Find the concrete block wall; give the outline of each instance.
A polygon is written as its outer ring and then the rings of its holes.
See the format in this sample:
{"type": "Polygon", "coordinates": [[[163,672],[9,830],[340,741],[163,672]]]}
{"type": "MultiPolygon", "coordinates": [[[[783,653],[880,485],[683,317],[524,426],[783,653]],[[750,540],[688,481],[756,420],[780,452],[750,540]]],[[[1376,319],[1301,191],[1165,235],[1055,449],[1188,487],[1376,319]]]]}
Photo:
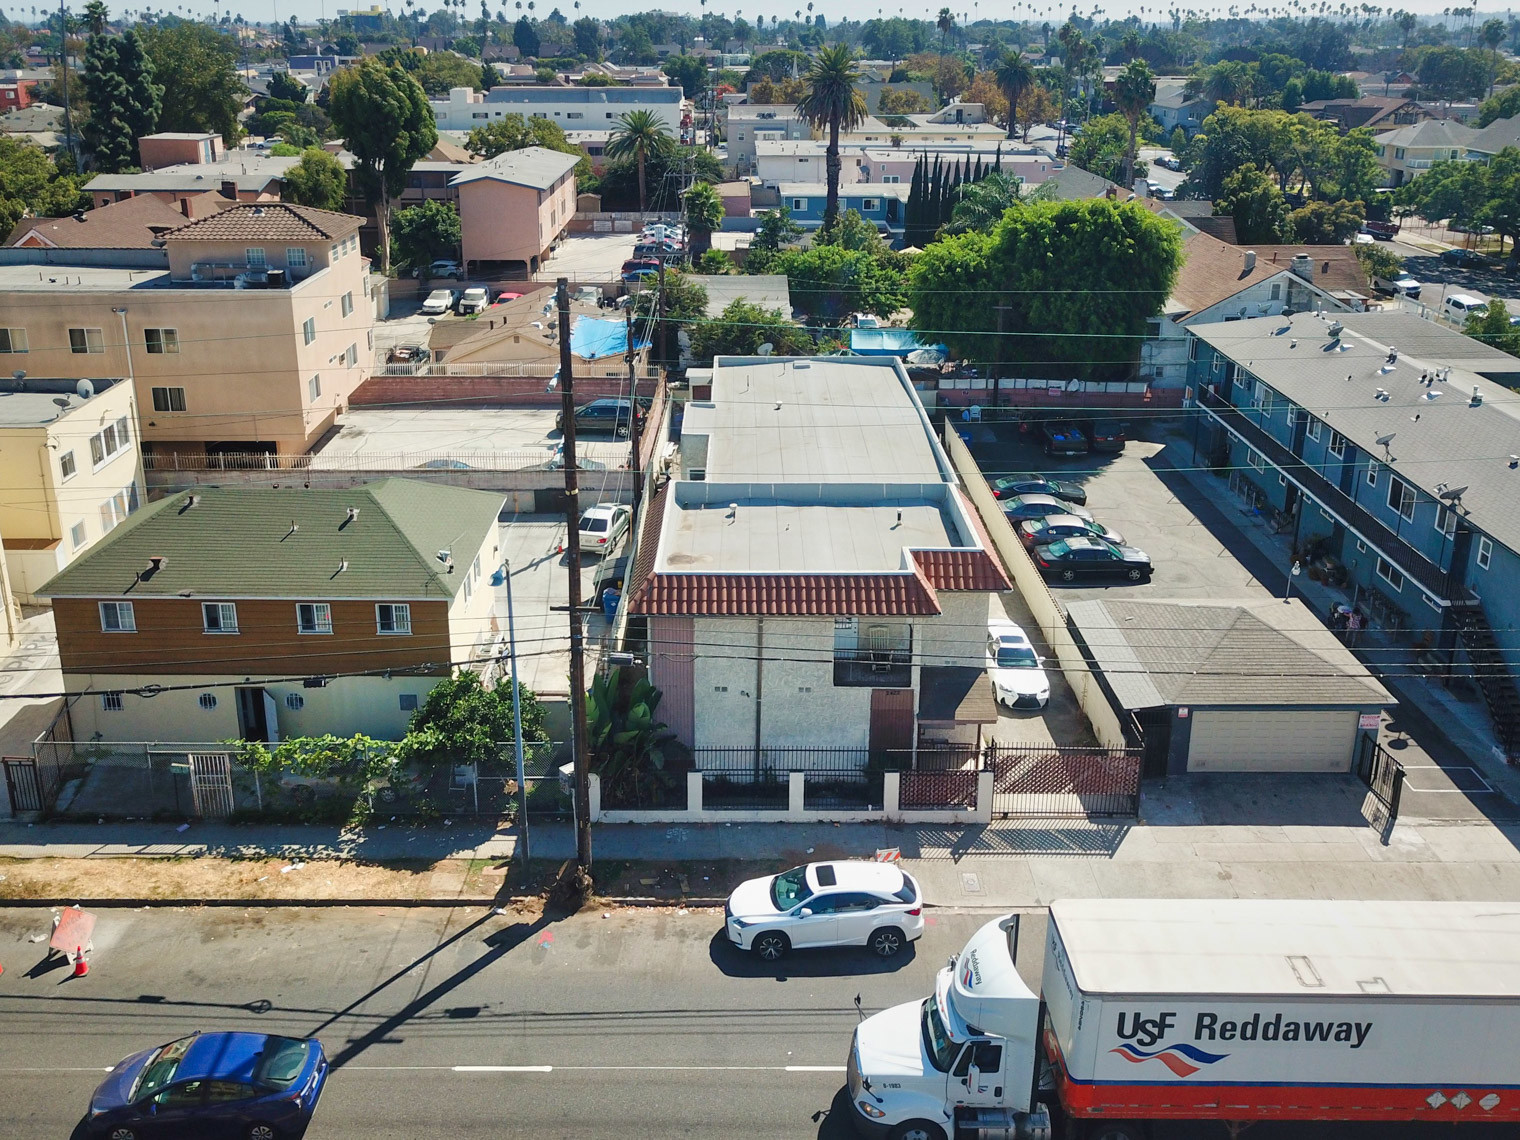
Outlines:
{"type": "MultiPolygon", "coordinates": [[[[559,408],[559,393],[546,391],[550,374],[536,376],[371,376],[349,395],[349,406],[446,403],[452,407],[471,405],[559,408]]],[[[627,377],[577,376],[573,385],[577,404],[604,397],[627,396],[627,377]]],[[[653,398],[658,381],[643,378],[636,383],[639,398],[653,398]]]]}

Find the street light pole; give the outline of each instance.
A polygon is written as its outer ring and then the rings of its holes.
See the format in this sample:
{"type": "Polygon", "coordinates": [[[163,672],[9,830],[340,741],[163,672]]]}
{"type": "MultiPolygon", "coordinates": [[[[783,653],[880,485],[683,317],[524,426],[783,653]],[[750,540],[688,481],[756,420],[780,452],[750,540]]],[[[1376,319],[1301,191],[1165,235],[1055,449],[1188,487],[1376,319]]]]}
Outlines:
{"type": "Polygon", "coordinates": [[[1284,603],[1287,604],[1290,600],[1293,579],[1301,574],[1301,563],[1295,560],[1287,577],[1285,588],[1284,603]]]}

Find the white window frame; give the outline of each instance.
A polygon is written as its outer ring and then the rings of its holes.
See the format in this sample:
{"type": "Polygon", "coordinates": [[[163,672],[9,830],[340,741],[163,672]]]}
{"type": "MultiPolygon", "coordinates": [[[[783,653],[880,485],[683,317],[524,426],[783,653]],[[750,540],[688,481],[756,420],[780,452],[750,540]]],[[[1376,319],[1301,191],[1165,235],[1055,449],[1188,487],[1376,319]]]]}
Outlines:
{"type": "Polygon", "coordinates": [[[1418,498],[1416,490],[1402,479],[1396,476],[1391,476],[1387,498],[1388,507],[1407,521],[1413,521],[1418,498]]]}
{"type": "Polygon", "coordinates": [[[1485,536],[1479,536],[1477,544],[1476,557],[1476,562],[1479,568],[1486,570],[1490,569],[1493,551],[1493,543],[1491,539],[1485,536]]]}
{"type": "Polygon", "coordinates": [[[99,693],[101,712],[122,712],[124,703],[122,691],[110,691],[99,693]]]}
{"type": "Polygon", "coordinates": [[[315,317],[309,317],[303,322],[302,329],[303,341],[305,345],[310,345],[315,341],[316,337],[315,317]]]}
{"type": "Polygon", "coordinates": [[[1347,439],[1337,431],[1332,430],[1330,439],[1327,445],[1328,453],[1336,459],[1345,459],[1347,439]]]}
{"type": "Polygon", "coordinates": [[[297,631],[299,635],[331,635],[333,631],[331,608],[330,603],[297,603],[297,631]],[[306,628],[303,619],[303,610],[309,610],[311,617],[310,628],[306,628]]]}
{"type": "Polygon", "coordinates": [[[153,355],[176,354],[180,352],[177,329],[173,328],[145,328],[144,332],[146,352],[153,355]]]}
{"type": "Polygon", "coordinates": [[[375,608],[377,633],[384,636],[406,636],[412,633],[409,603],[378,603],[375,608]]]}
{"type": "Polygon", "coordinates": [[[26,328],[0,328],[0,354],[25,354],[29,352],[29,345],[26,328]]]}
{"type": "Polygon", "coordinates": [[[88,542],[87,523],[83,520],[79,520],[70,528],[70,534],[72,549],[76,551],[84,547],[88,542]]]}
{"type": "Polygon", "coordinates": [[[315,402],[320,398],[321,394],[320,374],[314,374],[308,381],[308,393],[310,402],[315,402]]]}
{"type": "Polygon", "coordinates": [[[1401,592],[1405,581],[1405,576],[1403,572],[1379,555],[1376,561],[1376,573],[1389,586],[1396,592],[1401,592]]]}
{"type": "Polygon", "coordinates": [[[240,633],[235,602],[202,602],[201,606],[203,618],[203,633],[213,635],[235,635],[240,633]]]}
{"type": "Polygon", "coordinates": [[[1259,473],[1264,471],[1266,464],[1265,457],[1254,449],[1247,446],[1246,464],[1253,470],[1259,473]]]}
{"type": "Polygon", "coordinates": [[[102,601],[98,604],[102,633],[136,633],[135,610],[131,601],[102,601]],[[114,614],[116,623],[113,627],[106,618],[108,613],[114,614]]]}
{"type": "Polygon", "coordinates": [[[153,410],[160,413],[179,412],[185,411],[185,389],[181,387],[169,387],[153,387],[151,391],[153,410]],[[176,401],[179,406],[175,407],[176,401]]]}
{"type": "Polygon", "coordinates": [[[1434,529],[1448,538],[1453,537],[1456,531],[1457,513],[1454,509],[1443,504],[1439,506],[1434,522],[1434,529]]]}
{"type": "Polygon", "coordinates": [[[341,316],[347,318],[354,310],[352,291],[344,293],[340,299],[340,308],[341,316]]]}
{"type": "Polygon", "coordinates": [[[872,198],[863,198],[861,202],[860,212],[863,214],[880,209],[880,199],[872,198]]]}
{"type": "Polygon", "coordinates": [[[794,212],[801,211],[805,211],[808,207],[807,203],[810,200],[806,198],[791,198],[791,208],[794,212]]]}
{"type": "Polygon", "coordinates": [[[77,474],[77,463],[73,449],[63,453],[59,458],[60,482],[67,482],[77,474]]]}
{"type": "Polygon", "coordinates": [[[247,266],[251,268],[266,268],[268,264],[266,250],[262,247],[245,247],[245,261],[247,266]]]}
{"type": "Polygon", "coordinates": [[[1377,487],[1379,483],[1381,464],[1374,460],[1369,460],[1368,467],[1364,477],[1367,484],[1372,487],[1377,487]]]}
{"type": "Polygon", "coordinates": [[[1306,434],[1309,439],[1318,442],[1322,436],[1322,431],[1323,421],[1309,413],[1305,412],[1306,420],[1306,434]]]}
{"type": "Polygon", "coordinates": [[[303,247],[286,247],[286,262],[288,268],[306,268],[308,264],[307,250],[303,247]]]}
{"type": "Polygon", "coordinates": [[[80,327],[68,329],[71,354],[104,354],[103,328],[80,327]],[[76,338],[76,333],[80,335],[76,338]]]}

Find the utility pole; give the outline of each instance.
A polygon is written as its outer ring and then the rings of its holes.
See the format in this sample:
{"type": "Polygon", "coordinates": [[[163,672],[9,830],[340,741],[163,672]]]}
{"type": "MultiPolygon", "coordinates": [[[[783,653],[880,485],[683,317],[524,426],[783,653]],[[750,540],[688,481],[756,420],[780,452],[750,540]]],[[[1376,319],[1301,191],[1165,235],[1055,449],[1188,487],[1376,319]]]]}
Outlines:
{"type": "MultiPolygon", "coordinates": [[[[654,340],[659,352],[660,363],[668,369],[669,363],[669,355],[667,349],[667,333],[664,317],[666,309],[665,278],[665,261],[661,257],[658,272],[656,306],[654,314],[656,321],[656,335],[654,340]]],[[[690,233],[689,228],[686,234],[689,240],[690,233]]]]}
{"type": "Polygon", "coordinates": [[[69,18],[65,0],[60,0],[60,38],[61,82],[64,107],[64,122],[66,137],[66,147],[76,166],[76,173],[83,174],[82,156],[74,142],[68,86],[69,68],[69,57],[67,43],[69,18]]]}
{"type": "Polygon", "coordinates": [[[584,884],[588,889],[592,857],[589,809],[589,765],[584,656],[584,633],[581,591],[581,561],[579,543],[579,505],[575,431],[569,295],[567,278],[559,277],[557,284],[563,436],[563,457],[566,498],[569,630],[570,634],[570,686],[575,784],[575,817],[577,862],[584,884]]]}
{"type": "Polygon", "coordinates": [[[636,359],[632,305],[625,309],[626,329],[626,361],[628,372],[630,403],[630,440],[631,448],[630,465],[633,479],[632,496],[633,532],[628,549],[636,549],[638,527],[643,486],[641,466],[639,409],[637,393],[636,359]]]}

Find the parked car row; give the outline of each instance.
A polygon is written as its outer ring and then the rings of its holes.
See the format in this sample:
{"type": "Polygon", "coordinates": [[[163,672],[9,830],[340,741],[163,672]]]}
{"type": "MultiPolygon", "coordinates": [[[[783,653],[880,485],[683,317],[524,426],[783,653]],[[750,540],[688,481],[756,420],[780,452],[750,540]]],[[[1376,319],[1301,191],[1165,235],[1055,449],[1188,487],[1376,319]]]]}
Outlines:
{"type": "Polygon", "coordinates": [[[1046,419],[1038,422],[1045,453],[1053,457],[1075,457],[1093,453],[1116,454],[1123,452],[1126,441],[1125,427],[1121,421],[1104,419],[1083,421],[1056,419],[1046,419]]]}
{"type": "Polygon", "coordinates": [[[1149,578],[1152,566],[1148,554],[1127,544],[1119,532],[1095,520],[1085,506],[1086,492],[1076,485],[1035,474],[1016,474],[993,481],[991,487],[1005,514],[1044,577],[1068,583],[1087,577],[1120,577],[1134,582],[1149,578]]]}
{"type": "MultiPolygon", "coordinates": [[[[499,304],[499,299],[493,297],[492,291],[487,286],[471,286],[462,290],[443,288],[432,290],[420,306],[420,313],[427,315],[441,315],[452,311],[462,316],[475,315],[483,312],[495,302],[499,304]]],[[[514,299],[522,294],[502,294],[507,299],[514,299]]]]}

